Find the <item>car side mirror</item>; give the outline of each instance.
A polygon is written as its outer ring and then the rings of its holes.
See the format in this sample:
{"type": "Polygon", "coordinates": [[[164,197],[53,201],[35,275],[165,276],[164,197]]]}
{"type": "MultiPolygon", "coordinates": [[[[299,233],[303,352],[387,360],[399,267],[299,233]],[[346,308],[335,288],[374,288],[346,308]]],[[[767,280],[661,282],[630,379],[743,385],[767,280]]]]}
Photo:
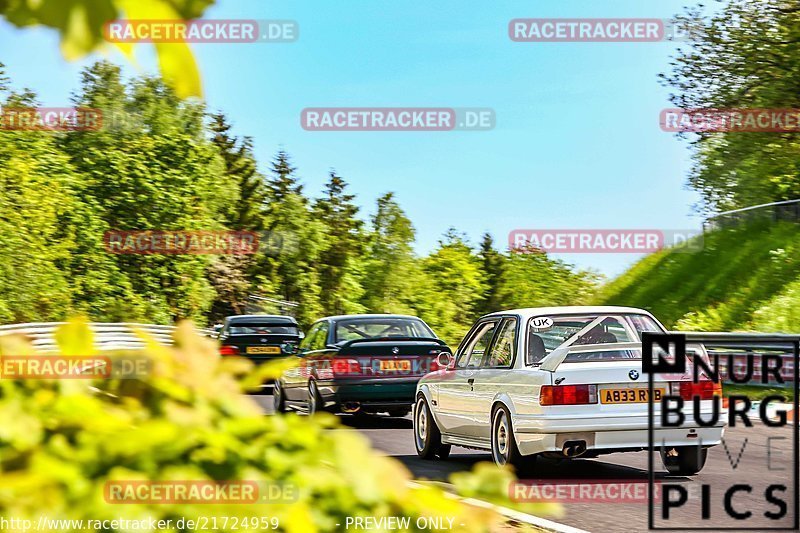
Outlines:
{"type": "Polygon", "coordinates": [[[436,361],[437,365],[442,368],[446,369],[450,369],[451,365],[453,365],[455,361],[452,354],[448,352],[440,352],[437,356],[436,361]]]}

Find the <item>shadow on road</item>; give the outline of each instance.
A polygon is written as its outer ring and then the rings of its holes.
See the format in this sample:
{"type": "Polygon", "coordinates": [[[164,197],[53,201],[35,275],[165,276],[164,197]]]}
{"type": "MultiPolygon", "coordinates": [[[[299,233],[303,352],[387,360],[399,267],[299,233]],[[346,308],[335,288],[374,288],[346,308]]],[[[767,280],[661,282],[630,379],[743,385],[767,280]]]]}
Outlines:
{"type": "Polygon", "coordinates": [[[385,416],[361,415],[340,415],[339,419],[344,426],[355,429],[411,429],[413,424],[410,418],[398,418],[385,416]]]}
{"type": "Polygon", "coordinates": [[[491,457],[488,453],[484,454],[480,453],[471,453],[469,454],[462,454],[452,455],[446,460],[425,460],[421,459],[416,455],[397,455],[393,457],[403,463],[412,473],[415,479],[422,479],[446,482],[452,473],[469,470],[477,463],[482,462],[491,461],[491,457]]]}
{"type": "MultiPolygon", "coordinates": [[[[536,461],[534,470],[525,472],[521,479],[530,480],[579,480],[584,481],[611,482],[619,480],[630,482],[638,481],[646,483],[648,479],[648,471],[644,469],[626,466],[595,459],[581,459],[563,460],[547,458],[540,458],[536,461]]],[[[394,458],[400,461],[411,471],[415,478],[446,482],[451,474],[472,469],[478,462],[491,462],[489,453],[471,452],[467,454],[453,454],[446,460],[424,460],[415,455],[399,455],[394,458]]],[[[670,482],[680,482],[691,480],[684,477],[669,477],[670,482]]],[[[655,479],[667,478],[666,472],[656,472],[655,479]]]]}

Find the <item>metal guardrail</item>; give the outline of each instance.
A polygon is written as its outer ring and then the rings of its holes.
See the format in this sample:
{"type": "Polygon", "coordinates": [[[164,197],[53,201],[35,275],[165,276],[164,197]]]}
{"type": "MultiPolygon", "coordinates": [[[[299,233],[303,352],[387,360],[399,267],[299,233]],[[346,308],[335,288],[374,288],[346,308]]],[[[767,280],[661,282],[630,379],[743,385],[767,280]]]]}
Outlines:
{"type": "MultiPolygon", "coordinates": [[[[171,326],[136,323],[90,323],[89,326],[94,334],[95,347],[100,351],[121,350],[136,350],[145,348],[145,344],[133,330],[142,331],[160,344],[169,345],[173,344],[172,336],[176,328],[171,326]]],[[[58,327],[67,323],[63,322],[50,322],[46,323],[25,323],[0,326],[0,336],[11,334],[21,334],[30,338],[34,347],[40,352],[50,352],[58,350],[55,339],[55,333],[58,327]]],[[[207,336],[212,336],[213,331],[205,329],[197,329],[198,333],[207,336]]]]}
{"type": "Polygon", "coordinates": [[[705,219],[703,226],[704,231],[725,228],[734,227],[740,224],[760,220],[777,222],[778,221],[800,222],[800,199],[791,200],[768,203],[724,212],[713,215],[705,219]]]}
{"type": "MultiPolygon", "coordinates": [[[[687,343],[698,343],[703,344],[710,355],[718,354],[720,358],[720,374],[723,379],[729,382],[729,362],[732,363],[732,369],[736,376],[742,376],[746,374],[746,363],[748,354],[752,354],[754,366],[752,378],[753,384],[761,384],[761,363],[763,355],[776,355],[782,358],[782,366],[781,375],[784,381],[783,386],[790,386],[794,383],[795,375],[795,354],[800,348],[800,335],[784,334],[698,332],[686,332],[672,331],[686,336],[687,343]]],[[[771,381],[770,385],[782,386],[771,381]]]]}
{"type": "Polygon", "coordinates": [[[279,314],[295,317],[299,302],[285,300],[253,294],[250,294],[245,307],[248,314],[273,314],[276,309],[279,314]]]}

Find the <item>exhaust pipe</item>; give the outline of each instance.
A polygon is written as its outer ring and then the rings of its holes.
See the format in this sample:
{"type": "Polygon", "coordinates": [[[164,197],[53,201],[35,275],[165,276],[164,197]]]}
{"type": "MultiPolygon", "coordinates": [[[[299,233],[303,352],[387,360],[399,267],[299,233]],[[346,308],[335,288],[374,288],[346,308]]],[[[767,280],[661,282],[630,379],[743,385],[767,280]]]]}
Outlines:
{"type": "Polygon", "coordinates": [[[562,450],[562,454],[566,457],[572,458],[581,456],[586,452],[587,448],[586,441],[581,440],[579,441],[569,441],[565,442],[562,450]]]}
{"type": "Polygon", "coordinates": [[[342,411],[349,414],[351,413],[355,413],[359,411],[361,407],[359,402],[347,402],[343,404],[342,405],[342,411]]]}

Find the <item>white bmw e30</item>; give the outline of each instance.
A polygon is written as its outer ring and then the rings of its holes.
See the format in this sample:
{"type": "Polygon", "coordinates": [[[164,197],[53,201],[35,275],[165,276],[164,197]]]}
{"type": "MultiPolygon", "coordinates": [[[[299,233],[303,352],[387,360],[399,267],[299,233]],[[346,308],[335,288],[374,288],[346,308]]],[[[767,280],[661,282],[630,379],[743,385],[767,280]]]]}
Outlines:
{"type": "MultiPolygon", "coordinates": [[[[601,454],[648,450],[648,376],[642,373],[641,332],[666,333],[664,326],[648,312],[637,308],[607,307],[559,307],[522,309],[498,312],[481,317],[465,336],[454,356],[443,354],[439,363],[446,368],[426,375],[418,382],[413,415],[414,441],[419,456],[427,459],[448,457],[451,445],[490,451],[495,464],[529,468],[537,456],[595,457],[601,454]]],[[[726,416],[710,427],[702,427],[689,415],[679,427],[660,427],[660,400],[663,395],[681,396],[691,407],[691,399],[700,396],[700,413],[706,421],[712,412],[714,396],[721,396],[721,385],[710,381],[693,383],[690,373],[676,377],[654,376],[654,439],[665,466],[671,474],[689,475],[698,473],[705,464],[707,448],[721,443],[726,416]]],[[[703,346],[689,346],[693,350],[708,358],[703,346]]]]}

